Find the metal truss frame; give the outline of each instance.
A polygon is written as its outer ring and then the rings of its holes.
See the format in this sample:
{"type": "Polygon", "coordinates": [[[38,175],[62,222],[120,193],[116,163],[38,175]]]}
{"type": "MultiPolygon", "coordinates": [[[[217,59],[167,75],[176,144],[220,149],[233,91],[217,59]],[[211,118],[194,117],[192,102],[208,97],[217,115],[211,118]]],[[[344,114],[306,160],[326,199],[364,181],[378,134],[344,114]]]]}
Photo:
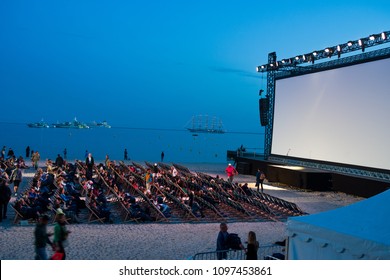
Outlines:
{"type": "MultiPolygon", "coordinates": [[[[271,154],[273,129],[275,98],[275,80],[294,76],[307,74],[322,71],[361,63],[390,57],[390,47],[363,53],[313,65],[303,67],[295,66],[287,67],[267,71],[267,96],[269,100],[269,110],[267,114],[268,123],[265,129],[264,152],[264,158],[267,160],[277,161],[286,164],[331,171],[334,172],[353,175],[366,177],[390,182],[390,169],[388,173],[384,171],[372,171],[346,165],[342,166],[329,163],[314,162],[310,161],[292,159],[284,157],[279,157],[271,154]]],[[[268,55],[268,62],[270,65],[276,63],[277,59],[275,51],[268,55]]]]}

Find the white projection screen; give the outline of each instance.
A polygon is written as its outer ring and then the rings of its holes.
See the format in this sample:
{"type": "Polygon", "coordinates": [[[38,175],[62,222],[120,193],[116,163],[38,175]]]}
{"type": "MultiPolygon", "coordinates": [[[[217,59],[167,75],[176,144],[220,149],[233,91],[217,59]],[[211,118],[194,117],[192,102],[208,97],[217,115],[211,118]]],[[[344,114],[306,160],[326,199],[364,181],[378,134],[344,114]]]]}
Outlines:
{"type": "Polygon", "coordinates": [[[299,76],[275,80],[275,99],[273,133],[271,154],[314,160],[381,169],[390,170],[390,58],[299,76]]]}

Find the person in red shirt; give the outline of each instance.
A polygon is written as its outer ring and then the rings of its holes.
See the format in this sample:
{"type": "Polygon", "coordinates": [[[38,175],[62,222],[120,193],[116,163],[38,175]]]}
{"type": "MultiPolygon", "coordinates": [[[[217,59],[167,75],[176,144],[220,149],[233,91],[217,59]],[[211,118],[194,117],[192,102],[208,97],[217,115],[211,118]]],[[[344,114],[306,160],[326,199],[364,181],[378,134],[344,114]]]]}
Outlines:
{"type": "Polygon", "coordinates": [[[228,180],[231,184],[233,181],[234,176],[238,174],[237,170],[229,163],[228,167],[225,170],[226,173],[228,177],[228,180]]]}

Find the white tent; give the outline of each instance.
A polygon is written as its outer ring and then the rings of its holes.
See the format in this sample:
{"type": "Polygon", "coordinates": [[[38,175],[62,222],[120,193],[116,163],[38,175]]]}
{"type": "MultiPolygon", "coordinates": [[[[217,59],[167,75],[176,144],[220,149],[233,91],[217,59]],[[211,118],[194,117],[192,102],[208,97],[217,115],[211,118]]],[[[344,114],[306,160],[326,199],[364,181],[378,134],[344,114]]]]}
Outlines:
{"type": "Polygon", "coordinates": [[[289,218],[287,222],[288,244],[288,259],[293,260],[353,260],[362,259],[377,260],[381,259],[390,260],[390,190],[389,190],[370,198],[345,207],[317,214],[289,218]]]}

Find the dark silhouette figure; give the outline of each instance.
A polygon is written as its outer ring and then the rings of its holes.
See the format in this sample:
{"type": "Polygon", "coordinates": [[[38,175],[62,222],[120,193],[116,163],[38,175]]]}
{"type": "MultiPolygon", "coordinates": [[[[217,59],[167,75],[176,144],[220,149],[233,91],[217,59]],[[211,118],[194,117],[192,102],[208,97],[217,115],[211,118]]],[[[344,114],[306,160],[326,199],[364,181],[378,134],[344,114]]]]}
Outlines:
{"type": "Polygon", "coordinates": [[[164,156],[165,157],[164,151],[162,151],[161,156],[161,162],[165,161],[164,160],[164,156]]]}
{"type": "Polygon", "coordinates": [[[27,146],[26,151],[26,158],[29,158],[30,156],[30,146],[27,146]]]}
{"type": "Polygon", "coordinates": [[[128,160],[128,152],[126,148],[125,147],[124,154],[124,160],[128,160]]]}

